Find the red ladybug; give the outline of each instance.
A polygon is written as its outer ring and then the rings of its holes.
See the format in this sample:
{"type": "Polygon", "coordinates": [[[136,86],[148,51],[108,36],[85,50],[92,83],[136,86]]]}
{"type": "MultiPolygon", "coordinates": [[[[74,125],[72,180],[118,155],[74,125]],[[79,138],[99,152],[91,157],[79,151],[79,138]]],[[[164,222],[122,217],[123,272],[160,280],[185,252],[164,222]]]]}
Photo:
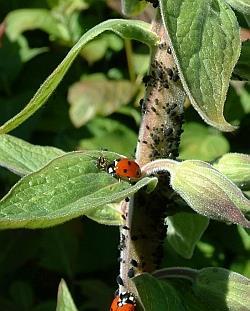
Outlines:
{"type": "Polygon", "coordinates": [[[135,311],[136,306],[135,299],[133,295],[127,292],[125,292],[115,297],[111,305],[110,310],[111,311],[135,311]]]}
{"type": "Polygon", "coordinates": [[[107,172],[121,179],[125,180],[134,181],[140,178],[141,176],[141,170],[138,164],[133,160],[126,158],[122,158],[116,160],[111,164],[107,167],[107,172]]]}

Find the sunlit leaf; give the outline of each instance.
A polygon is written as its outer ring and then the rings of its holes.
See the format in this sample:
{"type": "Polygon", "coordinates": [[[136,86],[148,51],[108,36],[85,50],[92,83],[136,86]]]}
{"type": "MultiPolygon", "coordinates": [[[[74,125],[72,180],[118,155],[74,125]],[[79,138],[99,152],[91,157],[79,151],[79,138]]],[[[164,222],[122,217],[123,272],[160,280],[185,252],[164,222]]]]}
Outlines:
{"type": "Polygon", "coordinates": [[[19,35],[25,31],[29,30],[40,29],[48,33],[56,38],[63,37],[63,34],[56,19],[54,18],[49,10],[43,9],[37,9],[30,8],[26,9],[20,9],[12,11],[7,15],[6,20],[6,31],[9,37],[13,40],[17,39],[19,35]]]}
{"type": "MultiPolygon", "coordinates": [[[[121,156],[117,154],[107,152],[87,151],[85,152],[75,152],[69,153],[57,158],[41,169],[22,178],[0,202],[0,228],[42,228],[62,223],[73,218],[93,212],[96,208],[103,207],[111,208],[107,204],[118,202],[133,194],[151,182],[155,183],[155,178],[146,177],[139,181],[133,185],[125,181],[120,181],[97,167],[98,157],[103,156],[107,157],[107,161],[111,161],[121,156]]],[[[101,215],[105,215],[103,222],[106,222],[106,213],[96,213],[94,217],[100,217],[98,222],[102,222],[101,215]]]]}
{"type": "Polygon", "coordinates": [[[20,139],[10,135],[2,134],[0,137],[0,166],[4,167],[19,175],[25,175],[35,171],[39,169],[53,159],[64,154],[65,152],[59,149],[52,147],[33,145],[20,139]]]}
{"type": "Polygon", "coordinates": [[[226,0],[226,2],[236,10],[245,14],[250,14],[250,1],[248,0],[226,0]]]}
{"type": "Polygon", "coordinates": [[[166,171],[170,173],[170,185],[186,202],[190,207],[198,213],[210,218],[242,225],[247,228],[250,228],[250,222],[245,218],[243,213],[248,213],[250,210],[250,201],[243,194],[240,189],[225,176],[215,169],[209,164],[205,162],[196,160],[188,160],[181,162],[179,162],[167,159],[160,159],[149,163],[142,167],[142,172],[149,175],[159,172],[166,171]]]}
{"type": "Polygon", "coordinates": [[[127,104],[132,98],[134,94],[135,90],[133,86],[130,82],[125,80],[113,81],[104,80],[100,81],[90,81],[86,81],[78,82],[74,84],[70,87],[69,92],[68,99],[71,106],[70,109],[70,114],[71,120],[76,127],[79,127],[83,125],[97,114],[98,115],[106,116],[116,111],[121,106],[127,104]]]}
{"type": "Polygon", "coordinates": [[[159,0],[160,6],[164,24],[169,35],[174,56],[183,86],[188,95],[191,102],[202,118],[209,124],[223,131],[231,131],[235,128],[224,120],[223,109],[230,78],[234,67],[240,55],[240,44],[239,28],[236,17],[228,5],[222,0],[195,0],[191,2],[188,0],[159,0]]]}
{"type": "Polygon", "coordinates": [[[250,302],[249,296],[250,290],[250,280],[247,278],[237,273],[221,268],[205,268],[200,270],[194,283],[193,287],[196,294],[199,297],[210,306],[211,309],[217,308],[218,310],[239,311],[248,310],[250,302]]]}

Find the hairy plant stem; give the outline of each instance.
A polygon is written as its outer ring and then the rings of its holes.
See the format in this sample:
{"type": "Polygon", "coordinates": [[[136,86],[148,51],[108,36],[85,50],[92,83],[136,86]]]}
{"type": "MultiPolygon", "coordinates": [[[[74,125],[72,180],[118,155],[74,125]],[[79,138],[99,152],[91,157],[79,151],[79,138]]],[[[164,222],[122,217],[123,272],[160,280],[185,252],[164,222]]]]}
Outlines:
{"type": "MultiPolygon", "coordinates": [[[[141,102],[142,110],[142,119],[136,153],[136,161],[142,166],[158,158],[165,158],[174,159],[178,156],[178,152],[183,116],[183,105],[185,96],[171,52],[165,31],[159,13],[156,18],[152,23],[152,29],[162,39],[161,44],[152,51],[151,58],[151,63],[149,73],[144,79],[146,89],[144,98],[141,102]]],[[[167,215],[167,207],[171,200],[169,199],[172,192],[168,185],[168,176],[164,176],[159,176],[159,181],[157,189],[152,193],[148,194],[143,191],[138,192],[129,202],[122,202],[121,208],[124,212],[124,225],[121,229],[120,236],[120,276],[118,280],[120,292],[125,291],[137,293],[130,278],[143,272],[152,272],[160,267],[163,254],[162,242],[166,236],[166,231],[165,218],[167,215]]]]}

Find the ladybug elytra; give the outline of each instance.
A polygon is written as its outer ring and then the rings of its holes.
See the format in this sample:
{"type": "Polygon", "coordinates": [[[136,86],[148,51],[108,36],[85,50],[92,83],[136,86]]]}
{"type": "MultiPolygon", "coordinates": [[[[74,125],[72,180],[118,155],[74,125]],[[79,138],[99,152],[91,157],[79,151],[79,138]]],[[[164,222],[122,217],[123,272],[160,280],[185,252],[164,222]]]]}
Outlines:
{"type": "Polygon", "coordinates": [[[139,165],[133,160],[126,158],[122,158],[112,161],[114,162],[108,163],[108,160],[103,157],[99,157],[98,160],[97,166],[101,169],[118,178],[119,179],[125,180],[134,181],[138,180],[141,176],[141,170],[139,165]]]}
{"type": "Polygon", "coordinates": [[[125,292],[115,297],[111,305],[110,310],[111,311],[135,311],[136,304],[134,296],[131,293],[125,292]]]}
{"type": "Polygon", "coordinates": [[[127,180],[131,181],[139,179],[141,176],[141,170],[138,164],[133,160],[126,158],[116,159],[111,165],[109,165],[107,169],[108,173],[109,173],[121,179],[127,180]]]}

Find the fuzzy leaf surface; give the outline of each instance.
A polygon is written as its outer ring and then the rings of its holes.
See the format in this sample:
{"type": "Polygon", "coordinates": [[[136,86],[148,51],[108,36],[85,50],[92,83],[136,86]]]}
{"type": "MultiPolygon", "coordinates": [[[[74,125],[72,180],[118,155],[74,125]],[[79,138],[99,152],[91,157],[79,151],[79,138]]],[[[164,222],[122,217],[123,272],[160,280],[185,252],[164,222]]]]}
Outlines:
{"type": "Polygon", "coordinates": [[[250,279],[247,278],[237,273],[221,268],[205,268],[200,270],[196,279],[193,285],[194,290],[197,296],[206,302],[212,309],[216,308],[220,310],[237,311],[249,310],[250,300],[249,296],[250,290],[250,279]]]}
{"type": "Polygon", "coordinates": [[[157,311],[184,311],[185,309],[178,294],[174,288],[168,282],[158,280],[149,274],[145,273],[141,275],[134,278],[133,281],[135,284],[141,301],[144,307],[144,310],[157,311]]]}
{"type": "Polygon", "coordinates": [[[226,2],[236,10],[244,14],[248,14],[249,16],[250,12],[250,1],[248,0],[226,0],[226,2]]]}
{"type": "Polygon", "coordinates": [[[171,175],[171,185],[176,192],[188,203],[188,205],[198,213],[213,219],[239,224],[248,228],[250,228],[250,222],[246,219],[241,211],[246,212],[250,210],[250,201],[246,199],[238,187],[227,178],[209,164],[205,162],[192,160],[188,160],[178,164],[172,172],[171,175]]]}
{"type": "Polygon", "coordinates": [[[223,110],[230,79],[233,69],[240,55],[240,44],[239,26],[233,11],[223,0],[160,0],[159,2],[164,24],[169,36],[172,50],[183,86],[193,106],[207,123],[223,131],[231,131],[235,128],[225,120],[223,114],[223,110]]]}
{"type": "MultiPolygon", "coordinates": [[[[109,152],[87,151],[89,152],[74,152],[66,154],[53,160],[47,165],[41,169],[22,178],[9,192],[0,202],[0,228],[42,228],[52,226],[89,213],[93,216],[94,210],[98,208],[102,208],[107,204],[118,202],[131,195],[151,182],[155,182],[158,179],[146,177],[140,180],[134,185],[124,181],[120,181],[97,167],[97,160],[100,155],[104,156],[111,161],[120,157],[120,155],[109,152]]],[[[102,219],[102,213],[95,213],[94,217],[101,223],[106,223],[107,213],[110,213],[109,218],[116,217],[111,221],[117,221],[117,212],[115,215],[112,209],[107,205],[108,210],[104,214],[104,219],[102,219]]]]}
{"type": "Polygon", "coordinates": [[[196,212],[212,219],[239,224],[247,228],[250,228],[250,222],[243,215],[249,213],[250,207],[250,201],[245,197],[241,191],[232,181],[215,169],[209,164],[205,162],[197,160],[187,160],[182,162],[166,159],[158,159],[143,166],[142,169],[143,174],[150,175],[164,171],[170,172],[170,185],[186,202],[196,212]]]}
{"type": "Polygon", "coordinates": [[[0,137],[0,166],[4,167],[15,173],[15,174],[23,176],[33,172],[39,169],[53,159],[62,155],[66,153],[58,148],[43,146],[33,145],[23,140],[7,134],[2,134],[0,137]]]}

